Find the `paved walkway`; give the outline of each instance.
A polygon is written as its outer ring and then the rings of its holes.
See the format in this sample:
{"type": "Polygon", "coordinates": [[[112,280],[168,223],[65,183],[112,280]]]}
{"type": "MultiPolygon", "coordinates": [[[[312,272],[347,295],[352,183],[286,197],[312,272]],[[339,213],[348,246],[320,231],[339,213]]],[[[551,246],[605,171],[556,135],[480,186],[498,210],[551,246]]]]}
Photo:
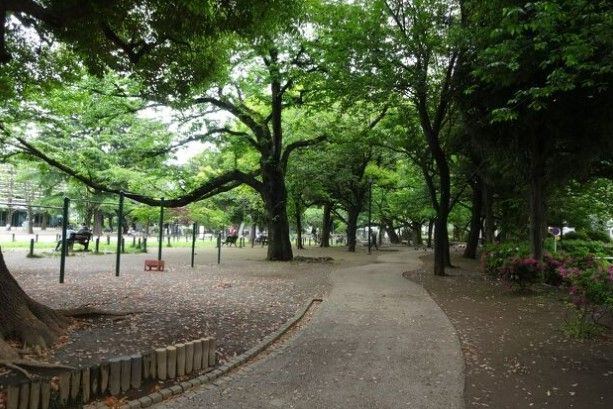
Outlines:
{"type": "Polygon", "coordinates": [[[459,343],[452,326],[444,314],[422,287],[402,277],[400,272],[418,267],[417,252],[404,250],[397,252],[381,252],[374,264],[338,270],[332,274],[333,289],[311,322],[282,350],[255,364],[251,371],[240,373],[221,385],[198,389],[156,406],[160,408],[305,408],[339,409],[368,408],[435,408],[448,409],[463,408],[463,359],[459,343]]]}

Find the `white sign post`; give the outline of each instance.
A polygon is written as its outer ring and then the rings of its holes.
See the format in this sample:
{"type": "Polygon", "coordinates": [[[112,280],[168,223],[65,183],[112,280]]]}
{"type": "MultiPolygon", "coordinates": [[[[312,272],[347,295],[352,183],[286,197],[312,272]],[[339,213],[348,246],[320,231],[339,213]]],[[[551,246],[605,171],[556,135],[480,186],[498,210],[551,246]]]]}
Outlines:
{"type": "Polygon", "coordinates": [[[557,241],[560,240],[561,233],[561,229],[558,227],[549,227],[548,230],[549,233],[554,236],[554,245],[553,250],[555,254],[557,251],[557,241]]]}

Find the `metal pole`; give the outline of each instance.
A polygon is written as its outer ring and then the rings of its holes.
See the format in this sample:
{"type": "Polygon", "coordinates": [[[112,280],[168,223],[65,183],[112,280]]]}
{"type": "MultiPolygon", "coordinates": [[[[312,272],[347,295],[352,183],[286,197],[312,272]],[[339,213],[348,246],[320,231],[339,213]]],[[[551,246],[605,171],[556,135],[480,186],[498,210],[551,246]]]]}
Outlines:
{"type": "Polygon", "coordinates": [[[67,247],[67,238],[66,238],[69,213],[69,207],[70,199],[65,196],[63,204],[63,217],[62,226],[61,247],[60,270],[60,275],[59,282],[64,284],[65,266],[65,262],[67,247]]]}
{"type": "Polygon", "coordinates": [[[194,255],[196,251],[196,230],[198,227],[198,226],[195,222],[192,226],[192,268],[194,268],[194,255]]]}
{"type": "Polygon", "coordinates": [[[369,196],[368,217],[368,254],[371,254],[372,240],[371,228],[372,210],[372,180],[373,179],[369,178],[369,196]]]}
{"type": "Polygon", "coordinates": [[[158,260],[162,260],[163,234],[163,229],[164,207],[164,198],[161,198],[160,203],[160,213],[159,230],[158,251],[158,260]]]}
{"type": "Polygon", "coordinates": [[[221,231],[218,235],[217,242],[218,253],[217,258],[217,263],[220,264],[221,256],[221,246],[222,238],[222,234],[221,231]]]}
{"type": "Polygon", "coordinates": [[[116,261],[116,268],[115,275],[118,277],[120,274],[120,270],[121,254],[123,246],[123,228],[122,224],[123,220],[123,215],[124,193],[120,191],[119,198],[118,218],[117,229],[118,227],[117,234],[117,238],[116,261]]]}

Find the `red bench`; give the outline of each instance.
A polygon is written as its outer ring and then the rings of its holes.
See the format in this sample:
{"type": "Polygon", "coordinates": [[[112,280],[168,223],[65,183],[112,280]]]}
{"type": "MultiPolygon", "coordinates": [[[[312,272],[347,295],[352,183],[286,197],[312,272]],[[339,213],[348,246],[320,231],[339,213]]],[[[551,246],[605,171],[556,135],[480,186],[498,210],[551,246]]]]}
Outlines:
{"type": "Polygon", "coordinates": [[[155,269],[158,271],[164,271],[165,264],[163,260],[151,259],[146,259],[144,263],[144,270],[147,270],[152,271],[150,270],[155,269]]]}

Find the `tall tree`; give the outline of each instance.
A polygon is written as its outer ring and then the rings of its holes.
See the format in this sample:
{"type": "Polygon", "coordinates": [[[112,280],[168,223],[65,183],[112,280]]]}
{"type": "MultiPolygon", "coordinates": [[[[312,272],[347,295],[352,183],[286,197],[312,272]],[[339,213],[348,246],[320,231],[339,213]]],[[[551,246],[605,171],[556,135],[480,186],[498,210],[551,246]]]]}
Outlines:
{"type": "Polygon", "coordinates": [[[445,151],[443,140],[444,131],[449,122],[455,87],[455,71],[459,52],[452,33],[459,24],[459,8],[455,1],[427,0],[418,2],[405,0],[377,0],[368,2],[362,1],[339,5],[335,3],[329,8],[320,41],[326,48],[325,61],[334,86],[344,90],[348,98],[389,99],[391,94],[398,105],[409,103],[413,105],[418,116],[422,136],[435,165],[439,188],[437,196],[435,231],[434,274],[443,275],[449,262],[447,225],[451,198],[451,183],[449,165],[449,154],[445,151]],[[350,84],[349,90],[344,84],[350,84]]]}
{"type": "Polygon", "coordinates": [[[565,183],[571,177],[610,173],[611,128],[612,122],[610,118],[612,95],[610,80],[613,67],[610,23],[613,9],[609,1],[574,0],[525,2],[509,0],[487,2],[465,1],[466,36],[473,45],[462,63],[464,71],[470,72],[465,86],[468,91],[465,95],[469,102],[462,108],[468,123],[484,142],[488,140],[493,148],[504,146],[507,153],[500,157],[509,169],[508,176],[519,178],[525,182],[529,205],[531,250],[534,257],[540,259],[543,254],[543,244],[547,219],[546,210],[547,196],[553,187],[565,183]],[[565,164],[572,159],[574,166],[570,167],[565,164]]]}
{"type": "MultiPolygon", "coordinates": [[[[0,143],[4,144],[11,138],[20,137],[21,148],[97,190],[117,193],[120,189],[107,187],[106,181],[75,171],[65,164],[46,155],[44,149],[16,133],[4,115],[8,112],[14,113],[23,107],[24,99],[33,88],[48,88],[68,78],[72,68],[79,74],[80,60],[93,72],[101,74],[109,68],[120,68],[122,72],[132,72],[147,84],[143,93],[153,100],[175,101],[211,79],[225,61],[230,38],[249,37],[271,32],[295,12],[294,6],[299,2],[274,0],[255,3],[246,0],[229,2],[212,0],[199,5],[187,0],[177,2],[151,1],[61,1],[7,0],[0,3],[0,91],[3,97],[0,143]]],[[[61,314],[34,301],[25,294],[8,270],[0,252],[0,360],[14,360],[18,354],[4,340],[13,339],[28,345],[49,346],[65,328],[67,321],[61,314]]],[[[171,206],[181,206],[199,198],[229,189],[227,185],[244,176],[241,172],[232,172],[213,179],[187,195],[169,202],[171,206]]],[[[160,202],[133,193],[133,198],[149,204],[160,202]]]]}

